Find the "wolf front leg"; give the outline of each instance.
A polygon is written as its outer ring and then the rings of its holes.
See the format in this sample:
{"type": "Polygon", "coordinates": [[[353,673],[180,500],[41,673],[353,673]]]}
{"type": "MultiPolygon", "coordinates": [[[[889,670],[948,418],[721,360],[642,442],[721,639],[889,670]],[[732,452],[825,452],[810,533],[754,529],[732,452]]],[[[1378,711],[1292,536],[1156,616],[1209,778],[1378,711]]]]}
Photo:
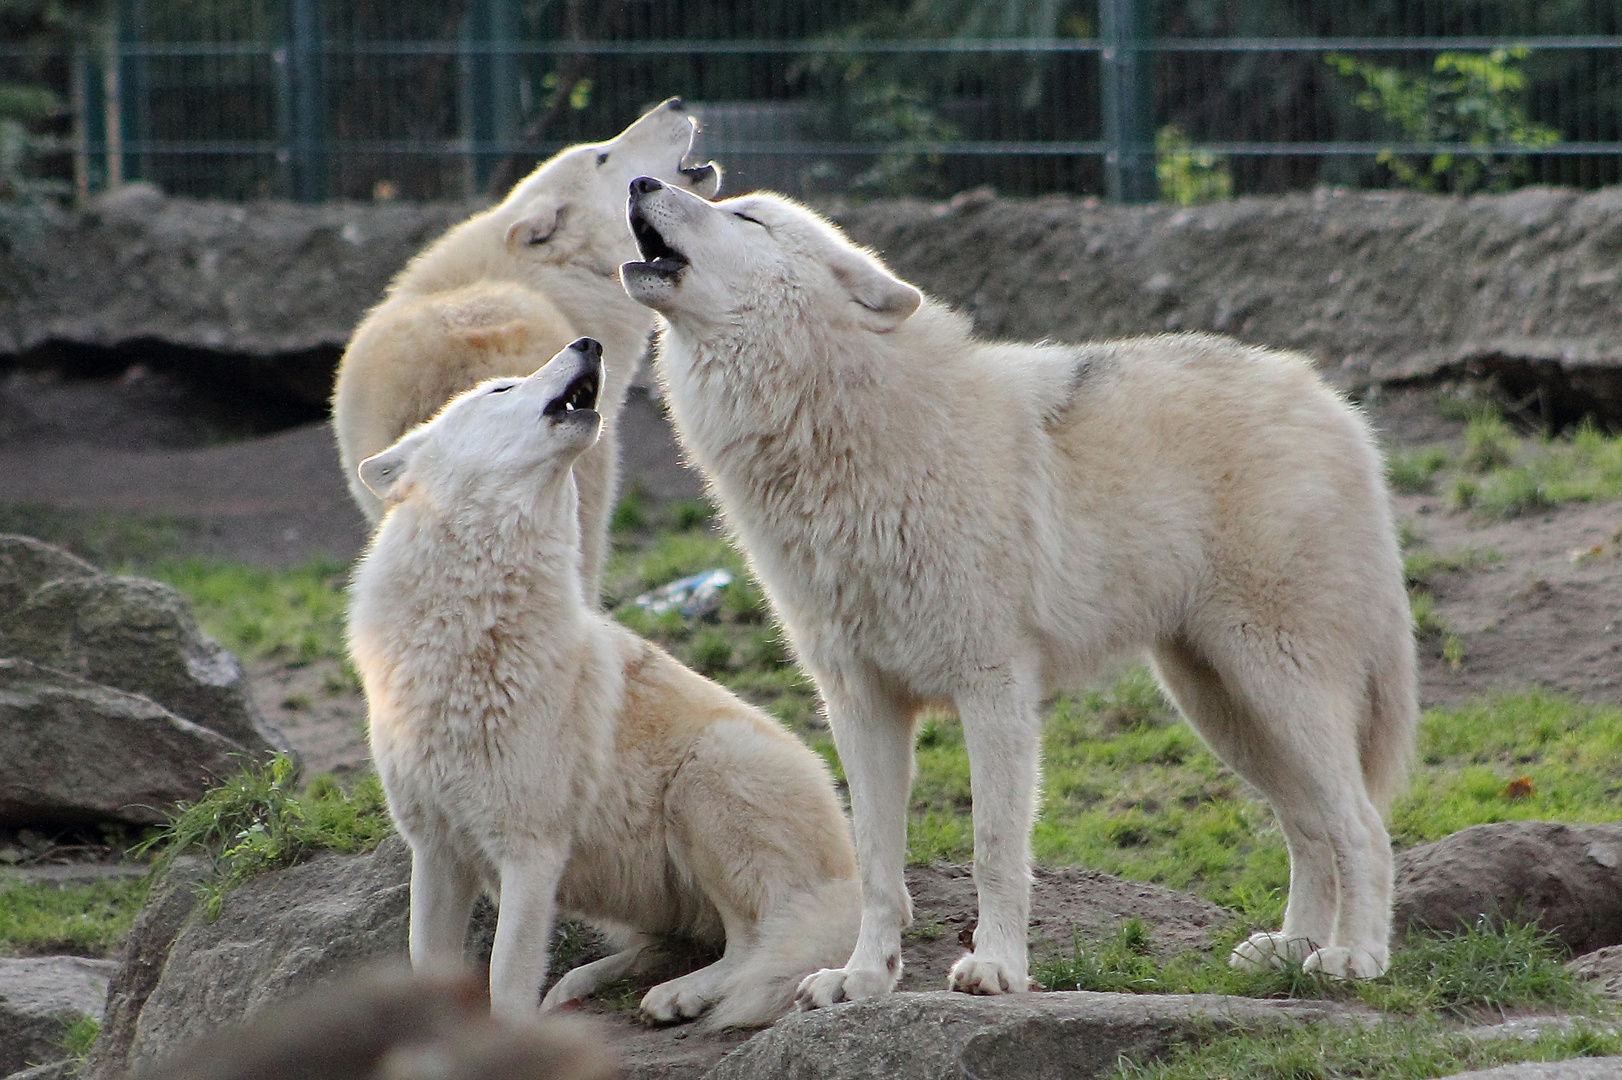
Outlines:
{"type": "Polygon", "coordinates": [[[1012,662],[990,670],[956,698],[970,763],[974,837],[974,878],[977,886],[979,915],[972,952],[956,961],[947,980],[951,989],[978,994],[996,994],[1029,990],[1027,941],[1030,886],[1030,838],[1038,773],[1040,726],[1038,707],[1040,688],[1035,663],[1012,662]]]}
{"type": "Polygon", "coordinates": [[[904,878],[908,803],[913,765],[912,709],[877,686],[877,680],[842,677],[816,679],[827,703],[829,721],[848,783],[863,899],[861,923],[856,945],[844,968],[823,969],[806,977],[797,989],[796,1004],[806,1009],[890,993],[902,974],[901,931],[911,921],[911,905],[904,878]]]}
{"type": "Polygon", "coordinates": [[[551,932],[556,909],[556,893],[566,863],[566,852],[559,848],[526,852],[522,859],[504,860],[500,867],[500,893],[497,926],[492,952],[490,974],[491,1007],[494,1015],[505,1020],[521,1020],[534,1017],[540,1008],[540,989],[547,975],[551,932]]]}
{"type": "Polygon", "coordinates": [[[413,968],[455,968],[463,963],[463,946],[472,909],[478,890],[477,878],[444,843],[417,842],[413,844],[409,908],[409,952],[413,968]]]}

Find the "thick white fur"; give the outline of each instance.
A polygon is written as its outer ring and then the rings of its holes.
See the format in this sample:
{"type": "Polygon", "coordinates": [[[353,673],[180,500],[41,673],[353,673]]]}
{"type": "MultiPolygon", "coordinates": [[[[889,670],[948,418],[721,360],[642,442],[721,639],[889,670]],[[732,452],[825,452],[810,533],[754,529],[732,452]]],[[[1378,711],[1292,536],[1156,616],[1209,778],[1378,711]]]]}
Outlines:
{"type": "Polygon", "coordinates": [[[1167,692],[1210,747],[1271,800],[1291,851],[1291,888],[1282,931],[1253,937],[1234,952],[1237,966],[1296,959],[1337,976],[1374,976],[1386,967],[1392,862],[1378,807],[1402,785],[1417,718],[1414,650],[1400,561],[1379,457],[1366,422],[1320,381],[1304,358],[1198,334],[1084,345],[1026,345],[978,341],[964,318],[923,297],[814,213],[777,196],[754,194],[712,204],[642,181],[631,195],[632,226],[652,230],[674,256],[621,268],[628,292],[664,316],[656,363],[684,447],[702,470],[824,699],[848,780],[865,896],[860,940],[844,967],[815,974],[800,989],[805,1006],[889,992],[899,972],[900,933],[911,912],[902,876],[914,714],[930,702],[956,706],[970,754],[979,921],[973,950],[952,969],[950,986],[982,994],[1027,988],[1028,838],[1038,787],[1039,704],[1049,693],[1093,679],[1124,658],[1147,655],[1167,692]]]}
{"type": "Polygon", "coordinates": [[[439,415],[360,467],[390,508],[354,579],[349,644],[368,697],[373,752],[395,819],[413,849],[409,951],[417,967],[459,964],[470,907],[481,886],[499,898],[499,916],[490,976],[493,1010],[510,1018],[534,1013],[547,971],[549,938],[557,911],[573,912],[617,930],[624,951],[566,975],[545,1001],[546,1008],[586,994],[634,965],[651,935],[678,934],[726,945],[720,962],[649,990],[641,1010],[659,1022],[691,1017],[707,1009],[709,1026],[762,1025],[790,1009],[800,980],[849,954],[859,925],[860,893],[849,831],[822,761],[772,720],[598,613],[580,595],[576,490],[569,465],[597,436],[595,414],[555,422],[541,412],[585,361],[571,348],[526,380],[493,379],[453,400],[439,415]]]}
{"type": "MultiPolygon", "coordinates": [[[[342,466],[357,504],[375,525],[384,505],[359,482],[356,466],[432,415],[447,399],[485,377],[528,374],[569,341],[588,335],[604,345],[605,380],[599,403],[606,435],[575,467],[581,494],[583,565],[588,597],[596,598],[619,471],[615,421],[655,321],[649,311],[627,299],[617,279],[618,265],[636,253],[624,221],[625,190],[632,177],[649,174],[713,197],[719,186],[720,170],[680,171],[696,130],[692,119],[673,98],[650,111],[611,141],[570,147],[537,168],[498,205],[451,229],[398,273],[382,303],[359,325],[340,365],[333,401],[334,423],[342,466]],[[397,330],[404,322],[432,322],[435,314],[424,310],[446,294],[482,282],[518,283],[532,290],[528,348],[503,353],[498,369],[473,372],[425,342],[406,342],[397,330]],[[409,416],[397,403],[413,401],[409,416]]],[[[466,296],[443,302],[466,309],[466,296]]]]}

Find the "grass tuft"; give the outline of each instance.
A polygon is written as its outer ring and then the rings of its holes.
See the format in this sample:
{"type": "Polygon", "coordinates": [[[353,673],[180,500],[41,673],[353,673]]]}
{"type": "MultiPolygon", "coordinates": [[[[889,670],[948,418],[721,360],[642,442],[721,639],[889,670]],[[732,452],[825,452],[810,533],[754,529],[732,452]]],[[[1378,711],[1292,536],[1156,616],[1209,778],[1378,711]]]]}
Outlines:
{"type": "Polygon", "coordinates": [[[182,804],[164,827],[136,849],[138,854],[157,848],[154,873],[161,873],[181,854],[200,852],[213,859],[215,874],[202,890],[209,918],[216,917],[225,894],[256,874],[296,864],[319,851],[354,853],[369,850],[393,831],[380,781],[371,773],[358,779],[348,793],[328,773],[315,777],[301,795],[295,790],[292,760],[279,755],[265,765],[247,769],[191,804],[182,804]]]}
{"type": "Polygon", "coordinates": [[[1186,952],[1163,961],[1152,952],[1149,930],[1138,919],[1130,919],[1102,942],[1090,942],[1078,933],[1068,954],[1050,954],[1033,965],[1033,976],[1044,989],[1146,993],[1217,994],[1267,998],[1322,998],[1357,1001],[1385,1012],[1414,1015],[1446,1013],[1463,1019],[1523,1006],[1557,1007],[1572,1012],[1595,1012],[1598,1001],[1564,965],[1567,950],[1555,936],[1527,926],[1494,927],[1484,922],[1449,935],[1410,933],[1393,955],[1389,971],[1381,978],[1351,982],[1305,972],[1297,962],[1259,972],[1230,968],[1228,954],[1253,928],[1241,920],[1229,928],[1209,953],[1186,952]]]}

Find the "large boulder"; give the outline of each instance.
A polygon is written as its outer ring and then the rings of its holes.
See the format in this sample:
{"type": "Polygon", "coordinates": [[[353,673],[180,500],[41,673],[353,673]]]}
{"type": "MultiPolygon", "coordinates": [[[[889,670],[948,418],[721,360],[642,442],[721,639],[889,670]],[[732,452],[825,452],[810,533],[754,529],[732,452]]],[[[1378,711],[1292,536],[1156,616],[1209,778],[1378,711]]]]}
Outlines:
{"type": "Polygon", "coordinates": [[[49,580],[18,605],[0,614],[0,656],[26,659],[149,698],[173,712],[235,741],[244,750],[258,756],[285,749],[285,740],[258,717],[237,660],[199,629],[184,597],[166,584],[141,578],[98,574],[49,580]]]}
{"type": "Polygon", "coordinates": [[[0,534],[0,612],[11,612],[18,608],[39,588],[55,580],[93,577],[101,573],[93,565],[62,549],[35,539],[18,535],[0,534]]]}
{"type": "Polygon", "coordinates": [[[85,1017],[100,1019],[107,994],[108,982],[116,966],[113,962],[65,956],[0,960],[0,1076],[8,1076],[31,1066],[58,1061],[66,1056],[61,1044],[67,1026],[85,1017]]]}
{"type": "Polygon", "coordinates": [[[110,820],[139,824],[159,824],[175,801],[192,800],[241,768],[246,749],[240,744],[178,716],[149,699],[22,660],[0,658],[0,825],[110,820]]]}
{"type": "Polygon", "coordinates": [[[1400,853],[1395,864],[1394,928],[1398,934],[1409,928],[1452,931],[1481,920],[1537,922],[1579,955],[1622,942],[1622,823],[1575,825],[1535,821],[1519,821],[1472,826],[1433,843],[1400,853]]]}
{"type": "MultiPolygon", "coordinates": [[[[367,856],[321,855],[302,865],[256,877],[229,893],[211,922],[198,903],[194,885],[166,880],[157,889],[127,942],[122,968],[111,989],[103,1034],[91,1055],[85,1076],[94,1080],[116,1080],[129,1069],[154,1062],[186,1042],[243,1021],[263,1008],[366,962],[404,959],[407,937],[409,850],[402,840],[392,837],[367,856]]],[[[193,864],[181,873],[194,884],[201,870],[193,864]]]]}
{"type": "Polygon", "coordinates": [[[1217,996],[1112,994],[1075,992],[979,998],[943,991],[904,994],[788,1016],[725,1057],[707,1080],[958,1080],[963,1077],[995,1077],[999,1080],[1073,1080],[1116,1075],[1122,1057],[1142,1062],[1157,1056],[1181,1039],[1218,1033],[1242,1026],[1250,1030],[1281,1029],[1303,1022],[1343,1021],[1359,1015],[1359,1010],[1327,1002],[1271,1001],[1217,996]]]}

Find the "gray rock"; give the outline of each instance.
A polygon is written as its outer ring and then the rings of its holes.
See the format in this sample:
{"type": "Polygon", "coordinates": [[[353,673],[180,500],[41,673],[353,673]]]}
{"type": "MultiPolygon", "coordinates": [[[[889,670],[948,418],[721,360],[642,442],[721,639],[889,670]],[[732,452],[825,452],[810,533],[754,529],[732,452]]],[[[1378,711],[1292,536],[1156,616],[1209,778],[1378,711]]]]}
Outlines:
{"type": "Polygon", "coordinates": [[[68,956],[56,956],[40,958],[0,959],[0,1077],[40,1064],[58,1061],[65,1056],[60,1044],[67,1027],[85,1016],[100,1018],[107,995],[108,981],[117,965],[111,962],[68,956]]]}
{"type": "Polygon", "coordinates": [[[98,575],[52,580],[34,591],[23,604],[0,614],[0,656],[23,658],[149,698],[178,715],[229,738],[252,755],[265,755],[287,748],[281,735],[258,718],[236,659],[200,630],[184,597],[170,586],[143,578],[98,575]]]}
{"type": "Polygon", "coordinates": [[[0,659],[0,825],[109,820],[149,825],[164,820],[165,811],[177,801],[195,799],[220,780],[239,771],[245,750],[240,744],[171,713],[153,701],[23,660],[0,659]]]}
{"type": "Polygon", "coordinates": [[[1605,947],[1577,957],[1567,963],[1567,968],[1587,983],[1590,989],[1614,1001],[1622,1001],[1622,945],[1605,947]]]}
{"type": "Polygon", "coordinates": [[[1577,1058],[1556,1062],[1531,1062],[1501,1066],[1490,1069],[1456,1074],[1449,1080],[1613,1080],[1622,1075],[1622,1057],[1577,1058]]]}
{"type": "Polygon", "coordinates": [[[1403,852],[1397,858],[1395,876],[1394,931],[1400,935],[1407,927],[1454,931],[1479,919],[1533,921],[1555,934],[1578,955],[1622,942],[1622,823],[1584,826],[1532,821],[1475,825],[1434,843],[1403,852]]]}
{"type": "Polygon", "coordinates": [[[13,612],[32,594],[43,585],[59,579],[81,578],[97,576],[99,572],[94,566],[59,548],[28,537],[0,533],[0,612],[13,612]]]}
{"type": "Polygon", "coordinates": [[[85,1079],[120,1080],[125,1076],[128,1057],[143,1007],[162,975],[173,943],[185,921],[199,905],[198,886],[212,871],[201,857],[185,856],[175,861],[166,874],[154,884],[129,933],[118,968],[110,982],[101,1028],[82,1072],[85,1079]]]}
{"type": "Polygon", "coordinates": [[[1141,1061],[1157,1056],[1179,1039],[1245,1026],[1250,1028],[1283,1027],[1301,1022],[1346,1020],[1367,1015],[1351,1007],[1322,1002],[1284,1002],[1210,996],[1154,996],[1073,992],[982,998],[938,991],[894,994],[886,998],[791,1015],[730,1053],[708,1076],[710,1080],[859,1080],[959,1080],[964,1076],[1019,1080],[1071,1080],[1115,1074],[1121,1056],[1141,1061]]]}
{"type": "MultiPolygon", "coordinates": [[[[139,944],[133,939],[128,962],[137,961],[136,948],[151,952],[143,966],[162,968],[129,1026],[125,1002],[119,1002],[118,1022],[133,1030],[124,1067],[136,1067],[163,1057],[178,1045],[249,1017],[266,1006],[369,961],[405,958],[410,851],[402,839],[390,838],[369,856],[323,855],[301,865],[252,879],[226,896],[217,919],[210,922],[195,908],[182,917],[168,947],[161,946],[162,932],[173,920],[155,921],[139,944]]],[[[96,1056],[93,1077],[113,1077],[108,1054],[96,1056]]]]}

